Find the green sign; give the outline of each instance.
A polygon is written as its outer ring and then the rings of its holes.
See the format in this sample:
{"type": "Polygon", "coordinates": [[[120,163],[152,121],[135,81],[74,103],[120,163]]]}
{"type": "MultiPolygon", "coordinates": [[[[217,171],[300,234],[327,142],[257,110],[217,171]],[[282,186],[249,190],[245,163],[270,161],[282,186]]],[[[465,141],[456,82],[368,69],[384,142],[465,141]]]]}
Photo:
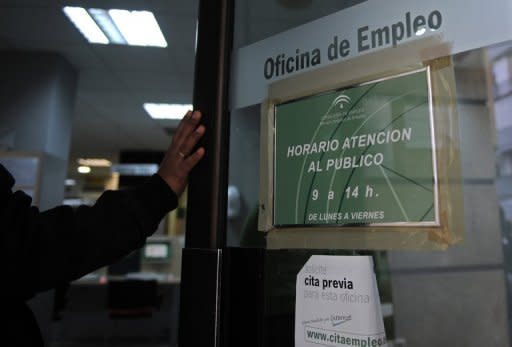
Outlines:
{"type": "Polygon", "coordinates": [[[429,70],[418,71],[368,83],[360,86],[307,97],[275,106],[274,209],[274,226],[331,225],[335,226],[374,225],[386,225],[398,223],[409,225],[438,225],[437,189],[431,101],[430,96],[429,70]]]}

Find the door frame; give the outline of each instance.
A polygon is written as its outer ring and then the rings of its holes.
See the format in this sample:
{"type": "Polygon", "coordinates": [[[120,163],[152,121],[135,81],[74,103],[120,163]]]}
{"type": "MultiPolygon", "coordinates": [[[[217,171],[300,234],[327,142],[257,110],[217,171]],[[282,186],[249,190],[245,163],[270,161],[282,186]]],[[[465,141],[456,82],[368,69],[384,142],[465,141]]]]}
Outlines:
{"type": "Polygon", "coordinates": [[[179,343],[180,347],[193,346],[220,346],[224,338],[221,337],[221,326],[227,326],[221,323],[222,316],[222,293],[223,260],[223,250],[226,245],[226,222],[229,146],[229,84],[230,60],[233,38],[234,0],[200,0],[198,12],[193,102],[194,107],[203,113],[202,123],[207,129],[199,145],[205,148],[205,156],[191,173],[189,178],[186,233],[182,259],[179,335],[179,343]]]}

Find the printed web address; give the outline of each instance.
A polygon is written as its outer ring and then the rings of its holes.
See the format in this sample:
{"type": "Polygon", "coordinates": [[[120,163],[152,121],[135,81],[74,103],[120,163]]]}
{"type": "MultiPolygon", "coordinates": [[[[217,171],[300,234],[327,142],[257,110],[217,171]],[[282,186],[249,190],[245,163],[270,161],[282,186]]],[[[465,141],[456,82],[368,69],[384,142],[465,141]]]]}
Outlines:
{"type": "Polygon", "coordinates": [[[344,334],[332,331],[306,326],[305,329],[305,336],[306,342],[312,342],[312,343],[335,347],[342,346],[373,347],[387,346],[385,334],[374,336],[351,336],[348,334],[344,334]]]}

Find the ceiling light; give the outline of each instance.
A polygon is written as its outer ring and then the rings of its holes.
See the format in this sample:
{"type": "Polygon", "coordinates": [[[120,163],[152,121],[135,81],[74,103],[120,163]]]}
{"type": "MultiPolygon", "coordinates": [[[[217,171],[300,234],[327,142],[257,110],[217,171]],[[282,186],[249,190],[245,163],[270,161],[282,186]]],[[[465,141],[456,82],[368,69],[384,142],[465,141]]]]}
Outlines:
{"type": "Polygon", "coordinates": [[[167,43],[153,13],[149,11],[131,11],[119,9],[112,9],[108,10],[95,8],[86,9],[81,7],[73,7],[65,6],[63,11],[87,39],[90,43],[110,44],[108,43],[142,46],[167,47],[167,43]]]}
{"type": "Polygon", "coordinates": [[[63,11],[78,29],[86,38],[90,43],[108,44],[109,40],[94,21],[89,14],[84,8],[78,7],[64,7],[63,11]]]}
{"type": "Polygon", "coordinates": [[[146,11],[129,11],[125,10],[111,9],[108,13],[123,36],[129,45],[146,46],[167,47],[167,43],[154,16],[152,12],[146,11]]]}
{"type": "Polygon", "coordinates": [[[110,42],[116,44],[127,44],[127,42],[117,27],[112,20],[107,10],[102,9],[92,8],[87,10],[94,20],[99,26],[103,32],[108,38],[110,42]]]}
{"type": "Polygon", "coordinates": [[[78,164],[82,166],[97,167],[110,167],[113,165],[112,164],[109,160],[105,159],[93,158],[81,158],[79,159],[78,160],[78,164]]]}
{"type": "Polygon", "coordinates": [[[88,166],[79,166],[77,170],[78,170],[79,173],[83,174],[87,174],[91,172],[91,168],[88,166]]]}
{"type": "Polygon", "coordinates": [[[193,106],[189,104],[175,104],[153,103],[144,103],[143,107],[150,116],[155,119],[170,119],[179,120],[183,118],[186,113],[190,110],[192,110],[193,106]]]}

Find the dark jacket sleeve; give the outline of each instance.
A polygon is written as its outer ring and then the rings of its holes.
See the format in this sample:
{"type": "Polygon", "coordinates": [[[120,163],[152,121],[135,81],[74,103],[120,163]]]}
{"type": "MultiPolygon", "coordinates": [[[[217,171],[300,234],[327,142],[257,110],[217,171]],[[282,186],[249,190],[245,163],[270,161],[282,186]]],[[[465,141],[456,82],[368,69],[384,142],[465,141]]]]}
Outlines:
{"type": "Polygon", "coordinates": [[[102,194],[93,207],[83,206],[76,209],[66,206],[61,206],[42,212],[31,206],[31,197],[20,191],[12,192],[14,181],[10,174],[0,164],[0,263],[3,268],[0,292],[23,299],[29,298],[37,292],[53,288],[57,283],[74,280],[98,268],[116,261],[144,244],[146,237],[153,233],[166,213],[177,206],[177,196],[158,175],[152,176],[144,185],[132,190],[108,191],[102,194]]]}

